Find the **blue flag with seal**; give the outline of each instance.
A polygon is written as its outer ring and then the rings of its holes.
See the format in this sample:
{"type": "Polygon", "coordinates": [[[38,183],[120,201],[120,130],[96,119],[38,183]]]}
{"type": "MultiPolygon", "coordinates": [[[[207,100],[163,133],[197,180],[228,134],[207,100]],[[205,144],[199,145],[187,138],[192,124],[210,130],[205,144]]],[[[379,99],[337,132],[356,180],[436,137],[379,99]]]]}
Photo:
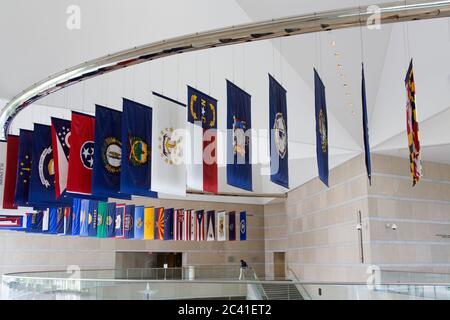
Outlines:
{"type": "Polygon", "coordinates": [[[79,236],[80,234],[80,217],[81,203],[81,199],[77,198],[74,198],[73,200],[72,211],[72,236],[79,236]]]}
{"type": "Polygon", "coordinates": [[[96,119],[95,131],[94,154],[93,172],[92,181],[92,195],[112,197],[131,200],[129,195],[120,193],[121,162],[122,158],[121,128],[122,116],[120,111],[114,110],[97,104],[95,113],[96,119]]]}
{"type": "Polygon", "coordinates": [[[240,188],[249,191],[253,191],[252,184],[251,146],[251,96],[231,82],[227,80],[227,168],[227,183],[232,186],[240,188]]]}
{"type": "Polygon", "coordinates": [[[115,230],[116,210],[116,203],[108,203],[107,206],[107,211],[106,224],[107,232],[106,236],[107,238],[111,238],[115,237],[115,230]]]}
{"type": "Polygon", "coordinates": [[[362,113],[363,129],[363,133],[365,153],[365,161],[367,174],[368,176],[369,184],[371,184],[371,161],[370,148],[369,137],[368,120],[367,111],[365,81],[364,68],[364,64],[362,64],[362,83],[361,87],[362,95],[362,113]]]}
{"type": "Polygon", "coordinates": [[[88,228],[89,223],[88,220],[90,201],[86,199],[82,199],[81,201],[80,208],[80,231],[79,236],[83,237],[87,237],[89,235],[88,228]]]}
{"type": "Polygon", "coordinates": [[[271,167],[271,181],[285,188],[289,188],[288,149],[287,104],[286,91],[269,73],[269,120],[271,167]]]}
{"type": "Polygon", "coordinates": [[[26,232],[35,233],[40,233],[42,232],[43,224],[43,217],[44,213],[41,211],[37,211],[39,212],[31,213],[27,213],[27,223],[26,232]]]}
{"type": "Polygon", "coordinates": [[[88,213],[88,236],[91,237],[97,237],[97,229],[98,209],[98,201],[93,200],[89,200],[88,213]]]}
{"type": "Polygon", "coordinates": [[[18,160],[17,173],[16,184],[14,196],[14,202],[15,206],[28,206],[29,189],[31,177],[32,159],[32,153],[33,131],[28,130],[20,129],[19,144],[18,160]]]}
{"type": "Polygon", "coordinates": [[[115,238],[124,238],[125,236],[124,219],[125,221],[125,204],[116,204],[115,221],[115,238]]]}
{"type": "Polygon", "coordinates": [[[124,233],[125,239],[133,239],[134,237],[134,219],[135,205],[127,205],[125,206],[124,225],[124,233]]]}
{"type": "Polygon", "coordinates": [[[122,148],[122,156],[120,182],[120,191],[125,194],[129,194],[157,198],[157,193],[150,191],[151,187],[151,161],[152,131],[152,108],[124,98],[123,101],[122,124],[121,142],[122,148]]]}
{"type": "Polygon", "coordinates": [[[135,207],[134,220],[134,239],[138,239],[143,240],[144,238],[144,206],[137,206],[135,207]]]}
{"type": "Polygon", "coordinates": [[[174,208],[165,208],[164,211],[164,240],[173,240],[174,238],[174,208]]]}
{"type": "Polygon", "coordinates": [[[240,211],[240,241],[245,241],[247,238],[247,216],[246,211],[242,211],[241,213],[240,211]]]}
{"type": "Polygon", "coordinates": [[[314,68],[315,100],[315,108],[316,130],[316,147],[317,161],[319,176],[320,180],[328,187],[329,186],[328,181],[329,172],[328,163],[328,129],[327,114],[325,92],[325,87],[319,75],[314,68]]]}

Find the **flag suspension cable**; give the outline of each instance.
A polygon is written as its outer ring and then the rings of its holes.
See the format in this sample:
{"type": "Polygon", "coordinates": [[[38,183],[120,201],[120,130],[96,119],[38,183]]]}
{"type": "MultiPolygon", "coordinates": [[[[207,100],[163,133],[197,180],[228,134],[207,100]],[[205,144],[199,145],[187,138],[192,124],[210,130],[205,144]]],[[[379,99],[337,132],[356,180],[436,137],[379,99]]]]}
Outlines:
{"type": "MultiPolygon", "coordinates": [[[[12,121],[19,112],[34,102],[67,86],[107,73],[141,63],[181,53],[188,52],[241,43],[271,39],[288,36],[347,28],[359,26],[373,16],[373,11],[363,10],[359,7],[315,13],[240,25],[178,37],[149,44],[122,51],[89,61],[63,71],[34,84],[14,97],[0,112],[0,139],[5,139],[12,121]]],[[[381,24],[446,17],[450,17],[450,0],[446,1],[412,1],[407,4],[403,1],[381,4],[377,13],[381,24]]]]}

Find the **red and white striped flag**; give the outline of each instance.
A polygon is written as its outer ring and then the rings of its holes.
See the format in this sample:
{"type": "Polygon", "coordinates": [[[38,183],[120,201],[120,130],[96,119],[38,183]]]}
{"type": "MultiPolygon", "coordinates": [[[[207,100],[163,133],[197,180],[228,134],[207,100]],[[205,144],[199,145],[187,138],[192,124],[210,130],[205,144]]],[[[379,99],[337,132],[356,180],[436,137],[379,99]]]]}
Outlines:
{"type": "Polygon", "coordinates": [[[177,241],[181,241],[185,239],[184,236],[184,210],[182,209],[177,209],[175,210],[174,211],[174,240],[177,241]]]}

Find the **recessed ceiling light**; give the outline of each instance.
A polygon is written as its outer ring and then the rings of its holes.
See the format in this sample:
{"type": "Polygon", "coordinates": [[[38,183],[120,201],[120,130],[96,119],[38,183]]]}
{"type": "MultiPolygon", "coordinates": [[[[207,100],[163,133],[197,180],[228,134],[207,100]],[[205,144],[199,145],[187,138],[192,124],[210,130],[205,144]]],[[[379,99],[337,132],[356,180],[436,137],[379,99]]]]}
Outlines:
{"type": "Polygon", "coordinates": [[[336,41],[333,40],[331,43],[332,46],[336,46],[336,41]]]}

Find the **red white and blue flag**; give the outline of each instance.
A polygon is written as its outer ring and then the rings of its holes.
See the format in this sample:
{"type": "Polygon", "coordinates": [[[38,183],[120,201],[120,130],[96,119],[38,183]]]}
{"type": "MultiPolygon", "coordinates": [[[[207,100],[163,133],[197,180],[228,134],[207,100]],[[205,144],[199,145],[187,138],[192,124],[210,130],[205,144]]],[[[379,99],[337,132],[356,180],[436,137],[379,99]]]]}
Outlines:
{"type": "Polygon", "coordinates": [[[67,120],[55,118],[51,117],[51,126],[52,148],[54,164],[55,174],[55,195],[57,200],[61,195],[67,188],[68,171],[69,159],[70,145],[71,127],[71,122],[67,120]]]}
{"type": "Polygon", "coordinates": [[[184,210],[182,209],[177,209],[175,210],[174,211],[174,240],[176,241],[180,241],[185,240],[184,235],[185,235],[184,230],[184,226],[185,226],[184,222],[185,218],[184,210]]]}
{"type": "Polygon", "coordinates": [[[205,241],[205,217],[204,212],[203,210],[199,210],[197,211],[196,212],[196,241],[205,241]]]}

